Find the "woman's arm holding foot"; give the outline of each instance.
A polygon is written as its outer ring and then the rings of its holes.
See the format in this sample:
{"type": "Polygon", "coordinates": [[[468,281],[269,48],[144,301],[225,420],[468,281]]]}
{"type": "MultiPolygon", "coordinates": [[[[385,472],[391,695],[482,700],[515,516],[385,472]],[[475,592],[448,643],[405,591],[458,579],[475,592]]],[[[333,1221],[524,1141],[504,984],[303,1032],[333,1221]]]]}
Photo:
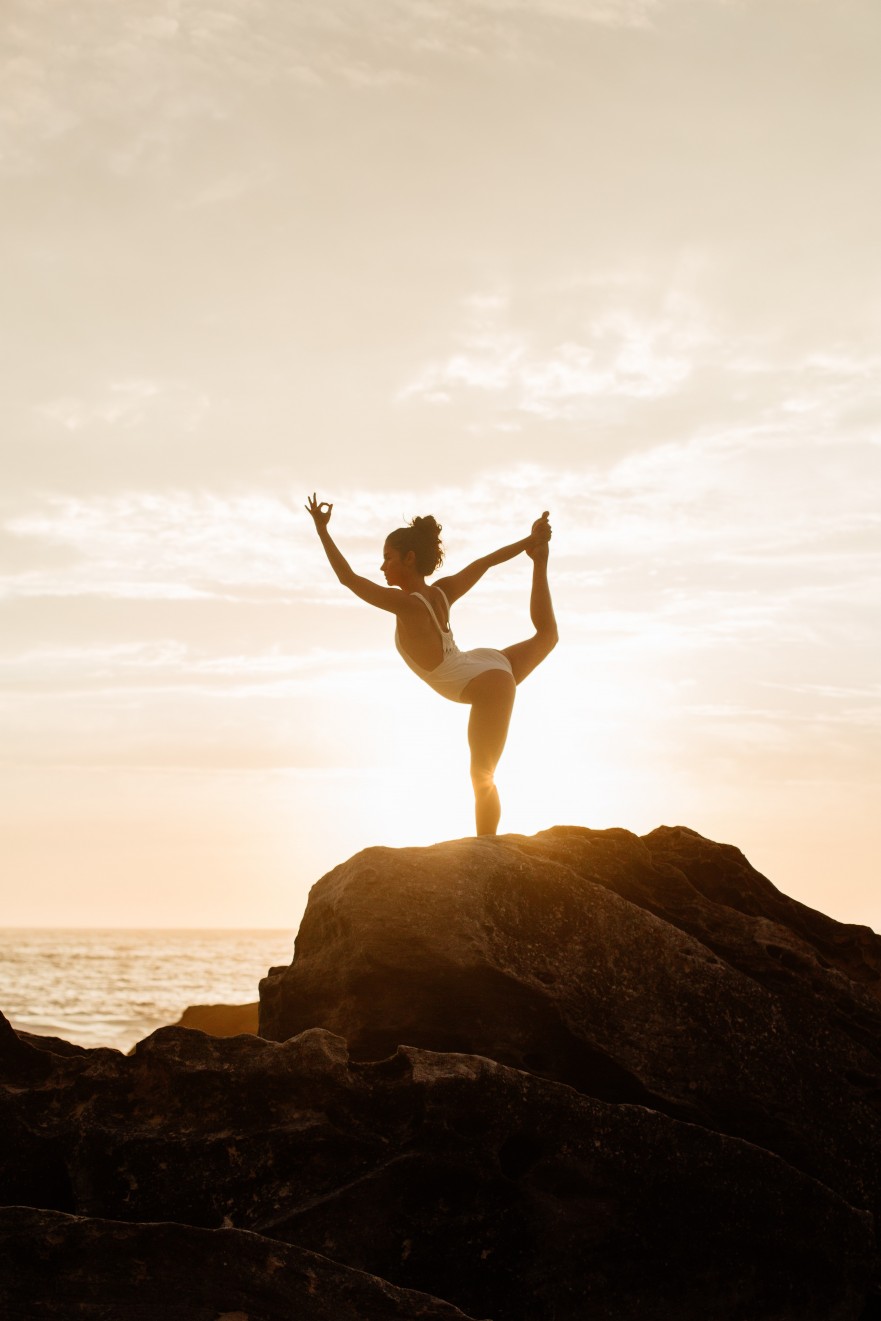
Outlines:
{"type": "Polygon", "coordinates": [[[528,553],[538,546],[545,545],[550,538],[551,533],[547,510],[533,525],[531,532],[528,536],[478,559],[459,572],[433,584],[442,589],[451,604],[464,595],[481,579],[488,569],[511,559],[524,551],[528,553]]]}

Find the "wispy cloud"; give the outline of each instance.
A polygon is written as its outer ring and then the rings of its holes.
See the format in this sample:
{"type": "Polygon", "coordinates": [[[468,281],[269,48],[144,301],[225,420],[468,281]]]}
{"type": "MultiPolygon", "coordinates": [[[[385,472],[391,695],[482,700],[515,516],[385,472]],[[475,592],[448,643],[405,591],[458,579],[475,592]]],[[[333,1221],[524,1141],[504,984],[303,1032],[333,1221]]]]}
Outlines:
{"type": "Polygon", "coordinates": [[[38,511],[10,519],[6,530],[17,538],[69,549],[72,560],[60,573],[34,572],[6,578],[6,592],[96,594],[142,598],[160,596],[172,599],[215,596],[232,598],[247,590],[291,591],[296,561],[295,542],[304,538],[291,513],[276,499],[259,494],[229,498],[211,494],[137,492],[91,500],[69,497],[49,497],[38,511]]]}
{"type": "Polygon", "coordinates": [[[1,75],[4,93],[0,116],[3,168],[30,173],[43,150],[73,139],[86,124],[112,170],[124,175],[161,164],[193,124],[229,121],[248,93],[269,86],[295,95],[333,85],[371,93],[420,81],[423,59],[498,59],[519,51],[536,53],[517,23],[587,24],[625,28],[644,27],[673,0],[476,0],[464,6],[455,0],[378,0],[366,7],[348,0],[308,0],[281,6],[270,0],[199,0],[182,6],[178,0],[129,0],[123,5],[100,0],[74,0],[48,9],[25,0],[8,0],[3,9],[1,75]]]}
{"type": "MultiPolygon", "coordinates": [[[[336,501],[332,528],[356,569],[377,578],[380,547],[389,530],[419,513],[433,512],[445,523],[452,568],[522,534],[544,507],[552,510],[558,549],[572,575],[610,573],[610,566],[686,572],[690,583],[726,578],[734,585],[779,583],[792,592],[799,573],[810,590],[822,590],[845,570],[855,581],[874,572],[881,522],[874,497],[878,449],[859,440],[831,450],[824,435],[803,435],[796,449],[787,431],[755,433],[721,426],[714,432],[629,453],[612,462],[586,457],[580,465],[507,463],[465,483],[322,491],[319,496],[336,501]]],[[[288,501],[257,487],[240,493],[139,491],[99,497],[48,496],[6,522],[7,543],[15,556],[2,586],[8,595],[102,594],[140,598],[210,597],[232,601],[334,599],[333,581],[302,505],[304,492],[291,491],[288,501]]]]}
{"type": "Polygon", "coordinates": [[[211,406],[208,395],[181,383],[148,379],[130,379],[111,382],[104,388],[94,390],[91,395],[65,395],[36,406],[36,415],[71,432],[109,428],[123,432],[150,423],[154,428],[171,424],[179,434],[194,430],[205,418],[211,406]]]}
{"type": "MultiPolygon", "coordinates": [[[[772,487],[785,448],[851,447],[877,444],[881,429],[881,358],[840,333],[837,347],[805,346],[797,333],[764,334],[731,323],[699,295],[700,266],[685,271],[666,288],[656,280],[626,272],[547,291],[521,291],[517,298],[493,293],[465,299],[460,324],[447,351],[421,364],[395,394],[397,408],[454,412],[473,432],[520,432],[537,423],[554,427],[556,436],[573,435],[584,423],[595,437],[611,432],[620,450],[650,451],[657,458],[671,452],[654,439],[659,429],[679,431],[673,446],[708,440],[721,451],[762,451],[769,463],[768,474],[772,487]],[[558,328],[558,338],[549,337],[548,327],[558,328]]],[[[851,485],[844,468],[832,477],[834,488],[851,485]]]]}
{"type": "Polygon", "coordinates": [[[418,401],[436,405],[448,404],[468,392],[481,391],[496,396],[496,408],[552,419],[577,420],[596,399],[652,399],[675,392],[687,381],[700,357],[705,358],[714,339],[697,305],[684,294],[671,289],[660,312],[653,315],[637,310],[622,299],[619,280],[608,279],[599,295],[595,289],[584,301],[605,304],[592,313],[579,306],[578,296],[567,299],[570,322],[566,338],[546,344],[532,326],[555,318],[535,318],[535,308],[528,322],[519,323],[510,299],[495,295],[471,297],[464,306],[465,320],[454,352],[426,364],[397,393],[398,403],[418,401]]]}
{"type": "Polygon", "coordinates": [[[176,636],[154,641],[119,642],[96,646],[70,646],[62,643],[0,657],[0,679],[6,692],[50,695],[56,700],[67,700],[76,695],[150,696],[195,693],[221,698],[244,699],[259,695],[279,698],[321,690],[329,685],[346,687],[352,676],[390,667],[388,652],[360,652],[355,661],[348,651],[317,647],[301,651],[286,650],[279,643],[264,651],[210,653],[203,647],[193,647],[176,636]]]}

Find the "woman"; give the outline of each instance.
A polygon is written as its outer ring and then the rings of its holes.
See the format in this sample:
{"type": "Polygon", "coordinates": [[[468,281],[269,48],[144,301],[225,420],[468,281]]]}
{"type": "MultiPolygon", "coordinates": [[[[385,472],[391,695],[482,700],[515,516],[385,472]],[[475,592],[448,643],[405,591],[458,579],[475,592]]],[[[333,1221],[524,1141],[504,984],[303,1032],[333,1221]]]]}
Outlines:
{"type": "Polygon", "coordinates": [[[396,614],[395,644],[406,664],[443,697],[471,705],[468,729],[477,835],[495,835],[500,817],[500,802],[493,775],[506,741],[516,686],[549,654],[559,639],[546,575],[551,530],[547,511],[533,525],[530,535],[477,560],[459,572],[430,585],[424,581],[442,563],[441,528],[433,517],[417,518],[407,527],[395,529],[386,539],[381,570],[388,585],[384,588],[354,573],[327,531],[333,504],[318,502],[314,492],[306,505],[330,563],[340,582],[366,603],[396,614]],[[534,561],[530,611],[535,636],[498,651],[484,648],[461,653],[453,640],[449,618],[450,606],[472,588],[489,568],[511,559],[523,551],[534,561]]]}

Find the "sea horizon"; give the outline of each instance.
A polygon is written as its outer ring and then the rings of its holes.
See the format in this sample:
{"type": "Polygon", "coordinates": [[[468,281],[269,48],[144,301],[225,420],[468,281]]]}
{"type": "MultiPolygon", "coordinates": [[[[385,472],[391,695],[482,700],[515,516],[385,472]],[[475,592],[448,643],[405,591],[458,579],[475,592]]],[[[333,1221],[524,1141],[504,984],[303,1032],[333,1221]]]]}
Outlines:
{"type": "Polygon", "coordinates": [[[129,924],[124,925],[64,924],[9,924],[0,926],[0,934],[11,932],[63,932],[86,931],[98,933],[105,932],[178,932],[183,934],[195,932],[271,932],[292,930],[287,926],[270,927],[264,926],[221,926],[203,925],[195,926],[161,925],[140,926],[129,924]]]}
{"type": "Polygon", "coordinates": [[[294,928],[164,927],[29,927],[0,927],[0,1010],[16,1030],[60,1038],[85,1047],[107,1046],[126,1051],[158,1028],[176,1023],[188,1006],[196,1004],[247,1004],[258,1000],[258,983],[270,967],[291,962],[295,932],[294,928]]]}

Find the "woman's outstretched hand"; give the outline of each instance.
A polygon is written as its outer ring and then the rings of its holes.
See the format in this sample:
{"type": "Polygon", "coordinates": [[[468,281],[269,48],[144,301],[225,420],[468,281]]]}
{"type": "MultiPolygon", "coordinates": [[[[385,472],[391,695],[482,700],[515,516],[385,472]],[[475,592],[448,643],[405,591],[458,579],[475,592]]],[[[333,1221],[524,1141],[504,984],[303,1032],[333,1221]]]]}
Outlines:
{"type": "Polygon", "coordinates": [[[304,507],[312,517],[317,531],[320,531],[327,527],[332,513],[333,503],[319,502],[318,503],[316,493],[313,493],[311,497],[307,497],[308,502],[304,507]]]}
{"type": "Polygon", "coordinates": [[[540,557],[547,558],[548,554],[548,544],[552,535],[551,526],[549,522],[549,511],[544,511],[541,517],[534,522],[525,548],[528,556],[533,559],[540,557]]]}

